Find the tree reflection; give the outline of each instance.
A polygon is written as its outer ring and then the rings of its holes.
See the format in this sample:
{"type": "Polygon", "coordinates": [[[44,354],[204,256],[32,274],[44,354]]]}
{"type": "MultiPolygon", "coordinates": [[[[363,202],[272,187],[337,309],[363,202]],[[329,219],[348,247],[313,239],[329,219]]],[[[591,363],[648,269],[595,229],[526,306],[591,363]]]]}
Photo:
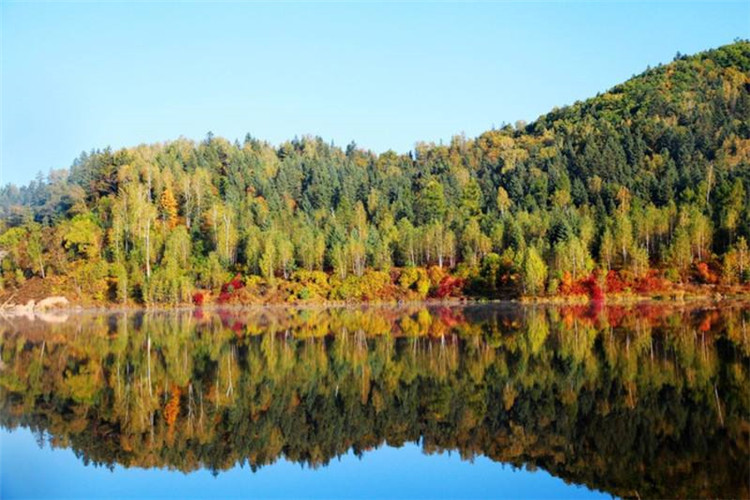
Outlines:
{"type": "Polygon", "coordinates": [[[283,457],[315,468],[352,449],[357,455],[384,443],[396,446],[419,440],[427,453],[456,449],[466,459],[481,455],[519,467],[540,467],[564,479],[623,496],[660,497],[747,497],[750,450],[750,311],[740,305],[715,309],[679,309],[655,306],[588,308],[518,308],[487,306],[456,308],[284,309],[80,315],[58,325],[19,319],[3,324],[0,410],[4,427],[28,426],[54,447],[71,447],[86,463],[193,470],[204,467],[218,472],[240,463],[255,469],[283,457]]]}

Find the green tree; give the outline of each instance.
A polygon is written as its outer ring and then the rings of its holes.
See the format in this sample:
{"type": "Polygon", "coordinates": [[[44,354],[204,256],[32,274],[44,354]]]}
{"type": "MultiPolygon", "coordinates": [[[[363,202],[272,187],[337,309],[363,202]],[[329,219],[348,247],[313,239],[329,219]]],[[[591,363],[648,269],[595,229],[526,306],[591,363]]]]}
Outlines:
{"type": "Polygon", "coordinates": [[[418,195],[418,212],[420,215],[420,220],[424,223],[428,223],[437,220],[442,220],[446,211],[446,202],[443,185],[435,180],[430,180],[418,195]]]}
{"type": "Polygon", "coordinates": [[[536,249],[532,246],[528,246],[524,253],[522,273],[522,282],[524,293],[533,296],[540,294],[544,290],[544,286],[547,278],[547,266],[542,259],[536,249]]]}
{"type": "Polygon", "coordinates": [[[103,234],[101,229],[92,215],[80,215],[73,218],[68,224],[64,233],[64,240],[65,248],[72,251],[78,256],[93,260],[99,258],[101,249],[102,238],[103,234]]]}
{"type": "Polygon", "coordinates": [[[34,223],[29,225],[27,240],[27,252],[30,260],[38,270],[41,277],[45,280],[46,276],[44,258],[44,243],[42,239],[42,230],[39,224],[34,223]]]}

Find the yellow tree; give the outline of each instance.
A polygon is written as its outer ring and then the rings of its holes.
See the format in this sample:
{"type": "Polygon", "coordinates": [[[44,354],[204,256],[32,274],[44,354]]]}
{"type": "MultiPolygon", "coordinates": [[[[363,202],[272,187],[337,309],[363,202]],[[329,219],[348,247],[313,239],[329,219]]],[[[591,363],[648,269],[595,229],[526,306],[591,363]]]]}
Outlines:
{"type": "Polygon", "coordinates": [[[169,228],[172,229],[177,225],[178,204],[172,192],[169,188],[165,188],[160,199],[160,206],[163,217],[169,228]]]}

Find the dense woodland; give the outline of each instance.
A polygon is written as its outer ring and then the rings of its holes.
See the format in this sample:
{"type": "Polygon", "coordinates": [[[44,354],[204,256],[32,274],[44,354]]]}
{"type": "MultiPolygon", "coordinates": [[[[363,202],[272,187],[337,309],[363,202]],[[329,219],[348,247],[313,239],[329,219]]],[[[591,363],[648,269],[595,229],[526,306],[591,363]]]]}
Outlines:
{"type": "Polygon", "coordinates": [[[68,170],[55,170],[23,187],[7,186],[0,191],[2,288],[7,296],[27,289],[61,293],[83,300],[149,304],[218,301],[294,301],[402,299],[464,295],[491,297],[646,292],[689,283],[735,286],[750,282],[750,41],[741,41],[689,57],[679,55],[669,64],[650,69],[603,94],[548,113],[531,124],[517,123],[488,131],[473,139],[457,135],[447,144],[420,143],[408,154],[369,152],[350,144],[344,149],[314,137],[298,138],[276,147],[249,136],[233,143],[210,134],[201,143],[184,139],[117,150],[105,149],[81,154],[68,170]]]}
{"type": "Polygon", "coordinates": [[[589,308],[482,308],[335,309],[255,308],[237,313],[207,311],[76,316],[63,324],[18,320],[0,323],[0,421],[4,427],[29,426],[43,444],[72,448],[82,460],[105,466],[164,467],[185,471],[206,468],[218,472],[242,463],[254,470],[282,458],[316,467],[352,450],[358,454],[385,443],[395,446],[418,441],[427,453],[456,449],[466,459],[481,455],[519,467],[542,468],[557,476],[623,497],[646,498],[746,498],[750,493],[747,470],[750,453],[750,313],[746,307],[723,306],[721,310],[669,310],[654,306],[589,308]]]}

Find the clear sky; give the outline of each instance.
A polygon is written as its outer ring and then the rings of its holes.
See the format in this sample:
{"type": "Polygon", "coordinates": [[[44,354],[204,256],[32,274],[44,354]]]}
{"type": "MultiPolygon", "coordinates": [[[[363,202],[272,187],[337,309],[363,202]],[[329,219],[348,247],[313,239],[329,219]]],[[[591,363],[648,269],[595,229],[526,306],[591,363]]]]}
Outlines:
{"type": "Polygon", "coordinates": [[[67,167],[81,151],[110,146],[116,148],[183,137],[203,139],[208,131],[230,139],[243,138],[246,132],[275,144],[308,133],[344,145],[351,141],[378,152],[390,149],[406,153],[418,140],[440,141],[462,132],[471,137],[502,122],[531,121],[548,110],[597,94],[659,62],[669,62],[677,52],[692,53],[750,37],[750,2],[612,2],[345,3],[143,2],[132,4],[117,2],[17,2],[1,0],[2,29],[1,182],[27,183],[38,171],[67,167]]]}

